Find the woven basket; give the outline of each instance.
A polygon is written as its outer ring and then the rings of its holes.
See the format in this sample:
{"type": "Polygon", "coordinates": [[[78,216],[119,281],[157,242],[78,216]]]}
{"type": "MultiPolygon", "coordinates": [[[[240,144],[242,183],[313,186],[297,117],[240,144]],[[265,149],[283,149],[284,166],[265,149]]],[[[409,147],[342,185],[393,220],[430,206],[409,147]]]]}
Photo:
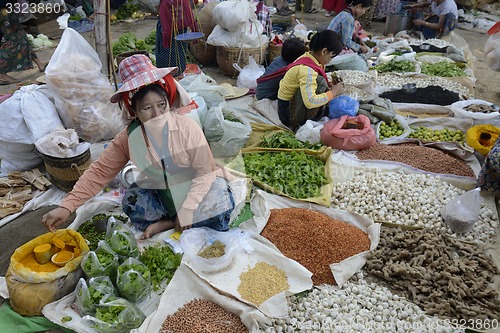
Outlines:
{"type": "Polygon", "coordinates": [[[205,65],[214,65],[217,63],[216,54],[216,47],[209,44],[204,40],[200,40],[197,44],[191,43],[190,42],[189,47],[190,51],[194,57],[200,64],[205,65]]]}
{"type": "Polygon", "coordinates": [[[222,72],[226,74],[234,77],[238,75],[238,71],[234,68],[233,64],[237,64],[241,68],[249,64],[249,56],[253,57],[257,64],[262,64],[264,63],[267,50],[267,43],[259,47],[249,48],[231,47],[227,47],[217,46],[217,63],[222,72]]]}
{"type": "Polygon", "coordinates": [[[275,45],[271,43],[269,43],[268,47],[267,58],[267,62],[270,63],[276,58],[280,56],[281,54],[282,49],[282,45],[275,45]]]}
{"type": "Polygon", "coordinates": [[[40,156],[44,162],[47,171],[51,179],[53,184],[62,190],[67,192],[71,191],[73,187],[83,172],[88,168],[91,163],[90,156],[91,158],[90,148],[83,153],[77,156],[69,158],[58,158],[40,153],[40,156]]]}

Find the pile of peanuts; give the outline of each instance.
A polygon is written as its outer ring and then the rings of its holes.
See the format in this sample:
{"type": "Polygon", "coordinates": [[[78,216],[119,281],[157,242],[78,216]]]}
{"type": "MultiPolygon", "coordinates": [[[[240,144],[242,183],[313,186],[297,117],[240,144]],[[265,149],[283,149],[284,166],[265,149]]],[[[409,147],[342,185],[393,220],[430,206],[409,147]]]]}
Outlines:
{"type": "Polygon", "coordinates": [[[272,242],[285,256],[298,262],[314,274],[312,278],[314,285],[329,284],[336,284],[329,265],[333,263],[337,263],[349,257],[369,249],[371,244],[368,235],[360,229],[347,223],[336,220],[322,213],[300,208],[285,208],[283,209],[272,209],[268,222],[261,234],[272,242]]]}
{"type": "Polygon", "coordinates": [[[249,331],[237,315],[228,312],[212,301],[200,299],[196,299],[187,303],[173,314],[166,317],[161,327],[160,333],[191,333],[195,332],[216,333],[226,333],[230,332],[239,333],[246,333],[249,331]]]}

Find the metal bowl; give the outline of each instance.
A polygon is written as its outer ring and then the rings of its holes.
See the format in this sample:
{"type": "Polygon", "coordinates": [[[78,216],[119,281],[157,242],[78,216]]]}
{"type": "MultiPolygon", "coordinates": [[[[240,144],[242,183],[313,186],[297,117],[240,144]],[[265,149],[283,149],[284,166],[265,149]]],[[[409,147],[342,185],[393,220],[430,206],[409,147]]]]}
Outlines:
{"type": "Polygon", "coordinates": [[[403,92],[408,93],[412,93],[416,92],[416,84],[414,83],[406,83],[408,84],[403,84],[402,87],[403,92]]]}

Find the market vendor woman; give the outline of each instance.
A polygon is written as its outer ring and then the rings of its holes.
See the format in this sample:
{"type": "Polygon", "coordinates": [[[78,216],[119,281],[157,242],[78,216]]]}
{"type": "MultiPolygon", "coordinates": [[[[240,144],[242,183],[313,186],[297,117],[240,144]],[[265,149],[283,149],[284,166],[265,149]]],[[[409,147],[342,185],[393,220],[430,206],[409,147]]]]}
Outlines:
{"type": "Polygon", "coordinates": [[[495,197],[500,198],[500,139],[498,139],[490,150],[482,166],[478,179],[478,185],[482,191],[489,192],[495,196],[495,197]]]}
{"type": "Polygon", "coordinates": [[[279,85],[278,96],[278,114],[282,123],[295,131],[309,119],[318,120],[327,114],[327,104],[335,97],[341,94],[343,88],[341,84],[334,85],[330,88],[328,83],[328,79],[324,70],[324,66],[330,62],[334,56],[341,52],[342,48],[342,43],[338,34],[331,30],[325,30],[318,32],[313,32],[310,36],[310,52],[307,52],[290,65],[288,67],[287,71],[279,85]]]}
{"type": "Polygon", "coordinates": [[[83,174],[59,207],[44,215],[42,221],[51,232],[70,217],[76,209],[103,189],[123,168],[130,160],[141,170],[144,176],[128,188],[122,202],[123,211],[128,215],[133,225],[143,231],[141,238],[148,238],[159,232],[174,228],[181,230],[193,227],[205,226],[220,231],[228,230],[230,214],[234,208],[234,199],[227,181],[231,176],[222,169],[215,166],[214,159],[201,128],[191,118],[171,111],[186,112],[196,107],[185,90],[173,79],[172,74],[177,68],[158,68],[152,65],[151,61],[146,55],[134,55],[120,62],[119,72],[123,85],[111,99],[112,102],[122,101],[124,107],[134,119],[127,128],[121,131],[99,157],[83,174]]]}
{"type": "Polygon", "coordinates": [[[458,9],[454,0],[428,0],[430,1],[416,2],[418,3],[404,6],[404,8],[409,8],[417,11],[414,16],[413,24],[415,29],[420,30],[426,39],[435,38],[439,38],[448,34],[455,28],[458,17],[458,9]],[[419,9],[424,9],[423,11],[419,11],[419,9]],[[430,6],[430,12],[428,9],[430,6]]]}

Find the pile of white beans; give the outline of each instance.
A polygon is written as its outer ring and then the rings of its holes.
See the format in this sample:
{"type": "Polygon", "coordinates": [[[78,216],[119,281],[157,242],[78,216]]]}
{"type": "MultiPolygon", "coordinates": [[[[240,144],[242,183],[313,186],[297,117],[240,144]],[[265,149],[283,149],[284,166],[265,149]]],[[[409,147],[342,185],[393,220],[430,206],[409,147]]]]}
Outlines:
{"type": "Polygon", "coordinates": [[[463,329],[457,329],[452,322],[426,315],[419,307],[404,298],[392,293],[389,289],[375,283],[370,283],[364,278],[363,272],[359,272],[340,288],[332,286],[323,286],[319,289],[315,289],[305,296],[288,296],[289,315],[284,318],[273,318],[271,324],[260,330],[267,333],[282,332],[324,332],[335,333],[340,332],[359,333],[377,332],[418,332],[422,333],[451,332],[463,332],[463,329]]]}
{"type": "Polygon", "coordinates": [[[366,72],[357,70],[338,70],[334,72],[343,80],[344,84],[351,85],[362,85],[371,82],[376,79],[376,71],[370,71],[366,72]]]}
{"type": "Polygon", "coordinates": [[[427,44],[432,45],[439,48],[443,48],[451,45],[451,44],[444,40],[436,38],[431,38],[433,39],[420,40],[416,40],[412,41],[410,45],[416,45],[427,44]]]}
{"type": "MultiPolygon", "coordinates": [[[[354,176],[349,181],[334,185],[331,203],[333,207],[357,213],[378,222],[387,222],[418,227],[439,228],[446,230],[450,233],[454,232],[444,223],[439,211],[452,199],[465,191],[454,186],[434,176],[423,174],[407,174],[400,172],[393,172],[377,169],[356,169],[354,176]]],[[[498,220],[496,215],[490,207],[483,205],[480,212],[480,219],[476,222],[472,231],[459,235],[452,233],[453,237],[473,242],[484,242],[494,236],[498,225],[498,220]]]]}
{"type": "Polygon", "coordinates": [[[427,55],[422,55],[417,58],[418,61],[424,63],[428,63],[433,64],[441,62],[446,62],[450,63],[455,62],[451,59],[443,56],[427,55]]]}
{"type": "Polygon", "coordinates": [[[467,97],[473,94],[467,87],[460,83],[447,79],[435,76],[429,76],[420,78],[412,77],[403,77],[399,75],[387,73],[388,74],[381,74],[377,76],[377,86],[392,87],[397,89],[401,89],[402,85],[408,83],[416,83],[417,88],[424,88],[430,86],[439,86],[447,90],[462,94],[467,97]]]}

